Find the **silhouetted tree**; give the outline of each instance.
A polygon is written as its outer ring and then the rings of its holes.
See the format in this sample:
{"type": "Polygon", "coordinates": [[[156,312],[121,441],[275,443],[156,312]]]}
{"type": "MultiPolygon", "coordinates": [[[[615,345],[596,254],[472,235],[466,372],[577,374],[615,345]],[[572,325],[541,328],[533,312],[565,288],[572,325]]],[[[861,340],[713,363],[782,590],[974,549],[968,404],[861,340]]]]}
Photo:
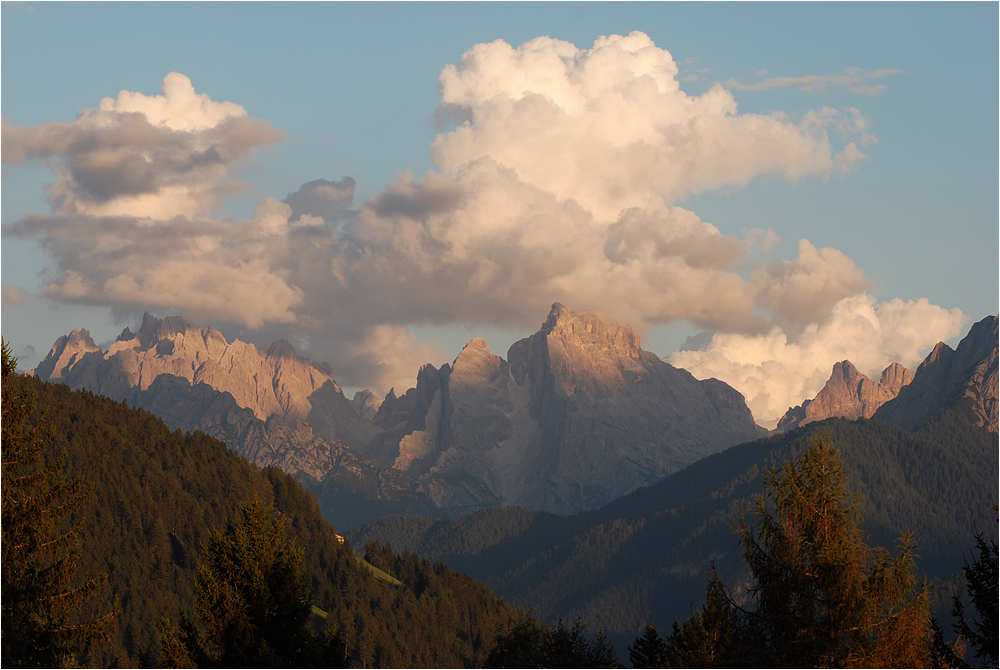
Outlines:
{"type": "Polygon", "coordinates": [[[303,554],[285,535],[285,527],[268,508],[254,501],[244,505],[239,523],[228,522],[225,532],[214,532],[199,567],[195,590],[199,623],[204,630],[199,636],[192,622],[182,618],[178,632],[167,619],[161,625],[161,662],[170,666],[273,667],[340,667],[346,654],[339,636],[332,630],[318,637],[311,632],[312,600],[306,586],[306,577],[300,570],[303,554]]]}
{"type": "Polygon", "coordinates": [[[644,634],[636,639],[634,643],[628,646],[629,660],[633,668],[665,668],[667,645],[659,635],[657,630],[652,624],[648,624],[644,634]]]}
{"type": "Polygon", "coordinates": [[[70,516],[80,511],[90,492],[81,481],[66,481],[61,475],[63,458],[45,466],[43,454],[51,439],[43,417],[31,424],[36,402],[34,395],[21,387],[16,371],[17,363],[6,342],[2,342],[2,484],[2,627],[2,664],[6,667],[28,666],[50,667],[76,663],[77,656],[95,641],[108,638],[115,619],[115,612],[93,616],[82,623],[74,623],[80,608],[107,578],[103,575],[73,586],[79,558],[78,523],[67,530],[65,526],[70,516]]]}
{"type": "Polygon", "coordinates": [[[570,629],[560,620],[554,629],[541,622],[535,621],[530,615],[523,618],[513,626],[508,634],[498,636],[494,647],[486,659],[486,668],[612,668],[621,667],[616,658],[613,648],[601,631],[591,640],[584,633],[582,624],[578,619],[570,629]]]}
{"type": "Polygon", "coordinates": [[[997,543],[991,539],[988,546],[984,533],[980,532],[975,536],[975,541],[978,558],[974,558],[972,564],[965,560],[964,568],[969,596],[979,619],[967,620],[964,607],[958,595],[954,595],[952,615],[955,619],[955,630],[975,649],[974,656],[982,661],[983,667],[995,667],[998,662],[998,610],[1000,606],[1000,593],[998,593],[998,565],[1000,561],[997,543]]]}

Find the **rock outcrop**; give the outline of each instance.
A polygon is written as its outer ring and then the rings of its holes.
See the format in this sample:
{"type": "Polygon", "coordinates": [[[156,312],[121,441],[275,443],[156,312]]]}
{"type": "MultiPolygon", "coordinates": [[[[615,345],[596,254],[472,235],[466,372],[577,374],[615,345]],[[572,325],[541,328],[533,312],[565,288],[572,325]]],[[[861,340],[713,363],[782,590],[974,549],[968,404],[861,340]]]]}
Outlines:
{"type": "Polygon", "coordinates": [[[382,399],[368,389],[364,389],[356,392],[351,402],[352,408],[364,419],[369,420],[373,419],[382,403],[382,399]]]}
{"type": "Polygon", "coordinates": [[[976,323],[954,351],[944,343],[938,343],[918,368],[911,383],[901,390],[896,398],[879,409],[874,416],[911,431],[923,421],[945,408],[955,404],[965,398],[969,399],[980,425],[987,427],[991,432],[998,433],[998,316],[990,316],[976,323]]]}
{"type": "Polygon", "coordinates": [[[421,368],[416,386],[401,397],[388,394],[373,421],[382,431],[363,450],[377,465],[399,469],[422,483],[438,506],[462,511],[502,504],[513,504],[565,514],[596,508],[638,487],[650,484],[702,457],[762,435],[740,393],[718,380],[700,381],[641,349],[639,336],[624,323],[589,312],[574,312],[556,303],[539,332],[512,345],[506,360],[490,352],[485,339],[473,339],[450,366],[421,368]]]}
{"type": "MultiPolygon", "coordinates": [[[[147,314],[136,334],[127,327],[106,353],[97,346],[85,329],[60,338],[33,373],[44,381],[61,381],[74,388],[83,388],[152,412],[173,428],[202,431],[227,443],[233,450],[261,466],[278,466],[318,492],[324,491],[341,501],[353,494],[360,505],[369,503],[384,513],[434,513],[435,509],[420,485],[399,471],[378,468],[348,446],[367,443],[376,432],[370,421],[358,415],[335,382],[328,365],[316,365],[300,357],[289,343],[277,340],[267,351],[238,340],[230,343],[215,328],[200,329],[175,316],[160,320],[147,314]]],[[[332,510],[319,499],[330,519],[344,528],[374,518],[375,510],[332,510]]]]}
{"type": "Polygon", "coordinates": [[[835,364],[830,379],[814,399],[805,401],[802,405],[789,409],[779,421],[775,431],[784,432],[817,421],[834,417],[853,419],[871,418],[882,405],[896,397],[902,388],[912,381],[912,375],[904,366],[894,362],[883,370],[879,382],[875,382],[857,370],[850,361],[845,360],[835,364]]]}

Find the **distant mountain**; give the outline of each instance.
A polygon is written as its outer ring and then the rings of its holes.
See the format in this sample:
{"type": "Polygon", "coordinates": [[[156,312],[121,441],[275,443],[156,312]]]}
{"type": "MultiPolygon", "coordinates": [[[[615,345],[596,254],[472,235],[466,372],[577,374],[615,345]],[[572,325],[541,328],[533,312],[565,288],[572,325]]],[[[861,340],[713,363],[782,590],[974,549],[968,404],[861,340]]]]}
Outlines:
{"type": "Polygon", "coordinates": [[[742,395],[717,379],[700,381],[641,349],[639,336],[623,322],[589,312],[576,312],[556,303],[539,332],[512,345],[505,360],[491,353],[484,339],[473,339],[450,366],[421,368],[415,388],[398,398],[391,392],[383,401],[373,422],[382,431],[361,450],[379,466],[396,468],[421,482],[439,507],[465,511],[512,504],[563,514],[596,508],[643,485],[649,485],[707,455],[765,434],[755,423],[742,395]]]}
{"type": "Polygon", "coordinates": [[[161,320],[146,313],[137,334],[127,328],[106,353],[94,343],[87,330],[77,330],[58,339],[47,356],[33,371],[40,380],[65,382],[72,388],[83,388],[150,411],[174,428],[202,431],[227,443],[233,450],[262,466],[275,466],[295,476],[315,491],[328,519],[344,528],[391,513],[438,513],[420,485],[399,471],[379,468],[346,445],[363,443],[376,432],[369,420],[360,417],[334,381],[328,365],[316,365],[296,355],[290,343],[277,341],[266,351],[238,340],[230,343],[214,328],[199,329],[176,316],[161,320]]]}
{"type": "Polygon", "coordinates": [[[259,464],[278,466],[315,490],[328,519],[346,528],[381,515],[407,513],[453,516],[486,507],[513,503],[564,514],[597,507],[640,486],[650,484],[704,456],[763,434],[738,391],[714,379],[699,381],[641,349],[638,335],[624,323],[589,312],[573,312],[557,303],[539,332],[512,345],[506,361],[490,352],[483,338],[473,339],[451,365],[422,367],[415,387],[398,397],[392,392],[383,400],[364,390],[348,401],[334,380],[331,368],[298,357],[289,342],[277,341],[267,351],[238,340],[230,343],[214,328],[198,328],[175,316],[160,320],[146,314],[137,333],[127,328],[106,353],[82,329],[60,338],[34,372],[42,380],[60,381],[150,410],[176,428],[205,431],[259,464]]]}
{"type": "Polygon", "coordinates": [[[919,367],[912,383],[902,390],[896,399],[880,408],[875,416],[911,430],[922,421],[944,408],[955,404],[960,398],[969,398],[980,425],[994,433],[998,431],[998,316],[989,316],[974,325],[955,351],[943,343],[938,343],[919,367]]]}
{"type": "Polygon", "coordinates": [[[954,353],[940,345],[918,369],[909,385],[870,419],[827,419],[713,454],[651,486],[641,488],[598,509],[563,517],[518,507],[488,509],[454,521],[394,516],[367,523],[348,534],[355,543],[375,539],[444,563],[483,581],[502,597],[551,621],[579,616],[590,629],[602,628],[618,646],[630,641],[650,621],[662,630],[690,613],[690,603],[704,599],[705,573],[712,561],[738,597],[745,579],[741,550],[732,529],[744,514],[751,514],[764,471],[798,456],[817,435],[830,439],[845,457],[845,469],[865,511],[864,526],[873,544],[891,549],[902,531],[912,530],[917,543],[918,569],[933,578],[949,579],[960,570],[976,531],[997,526],[992,504],[1000,483],[995,412],[990,418],[990,389],[996,390],[997,320],[992,317],[976,325],[954,353]],[[919,421],[913,432],[879,419],[883,411],[919,421]]]}
{"type": "Polygon", "coordinates": [[[853,419],[862,418],[871,418],[881,406],[898,395],[901,389],[912,381],[912,375],[904,366],[894,362],[883,370],[879,382],[875,382],[857,370],[848,359],[835,364],[829,381],[814,399],[805,401],[802,405],[789,409],[779,421],[776,430],[783,432],[817,421],[834,417],[853,419]]]}
{"type": "Polygon", "coordinates": [[[487,509],[453,521],[413,517],[386,517],[355,528],[347,534],[356,545],[373,539],[445,564],[478,579],[517,607],[530,608],[547,621],[580,617],[589,630],[603,629],[620,649],[651,621],[662,631],[689,615],[691,603],[703,601],[707,573],[713,561],[725,583],[741,596],[745,577],[741,549],[733,529],[744,514],[750,515],[762,490],[761,477],[765,470],[800,455],[815,436],[830,438],[846,459],[845,468],[866,512],[863,527],[874,545],[894,550],[897,538],[905,529],[913,530],[919,553],[918,570],[932,578],[949,578],[962,568],[963,553],[971,549],[975,531],[997,525],[990,505],[998,487],[998,453],[995,435],[977,426],[969,404],[948,408],[913,433],[876,419],[862,420],[829,419],[714,454],[651,486],[641,488],[601,508],[565,517],[517,507],[487,509]]]}

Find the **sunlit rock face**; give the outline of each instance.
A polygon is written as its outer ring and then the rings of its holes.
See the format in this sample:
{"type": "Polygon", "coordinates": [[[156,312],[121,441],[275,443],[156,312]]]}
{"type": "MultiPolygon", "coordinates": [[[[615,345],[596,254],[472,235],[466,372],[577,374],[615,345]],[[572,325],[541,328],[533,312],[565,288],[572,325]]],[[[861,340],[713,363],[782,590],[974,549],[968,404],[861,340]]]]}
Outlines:
{"type": "Polygon", "coordinates": [[[238,407],[250,410],[262,422],[276,415],[293,428],[301,422],[309,422],[326,440],[340,439],[349,444],[366,442],[371,436],[371,429],[352,407],[337,385],[328,364],[317,365],[296,355],[293,346],[279,339],[267,351],[237,339],[230,343],[215,328],[197,328],[178,316],[158,319],[146,313],[137,334],[126,328],[105,353],[95,346],[86,331],[77,331],[58,340],[49,355],[35,370],[42,380],[62,381],[75,388],[84,388],[118,400],[126,400],[136,389],[146,391],[160,375],[168,374],[186,380],[193,386],[204,384],[222,393],[230,394],[238,407]]]}
{"type": "MultiPolygon", "coordinates": [[[[158,319],[146,314],[137,333],[126,328],[106,353],[96,346],[85,329],[60,338],[34,372],[42,380],[63,382],[74,388],[83,388],[152,412],[173,428],[200,430],[226,443],[231,449],[261,466],[277,466],[320,492],[333,486],[378,503],[403,504],[396,512],[430,513],[434,509],[421,486],[399,471],[378,468],[349,446],[368,442],[376,431],[370,421],[359,415],[342,393],[327,365],[316,365],[297,355],[289,342],[277,341],[267,350],[236,340],[230,343],[216,329],[191,326],[180,317],[158,319]]],[[[378,400],[376,396],[362,400],[369,407],[378,400]]]]}
{"type": "Polygon", "coordinates": [[[998,432],[998,316],[989,316],[975,324],[954,351],[943,342],[938,343],[918,368],[911,383],[901,390],[897,398],[879,409],[875,416],[910,430],[941,410],[966,398],[970,400],[979,423],[994,433],[998,432]]]}
{"type": "Polygon", "coordinates": [[[512,345],[505,359],[491,353],[484,338],[473,339],[451,365],[422,367],[414,387],[400,397],[391,392],[382,401],[367,391],[346,400],[328,368],[298,357],[290,344],[279,340],[267,350],[237,340],[230,343],[214,328],[196,328],[177,316],[159,320],[147,314],[136,334],[127,329],[105,353],[82,330],[61,338],[35,372],[42,378],[61,381],[149,409],[175,427],[208,432],[258,464],[278,466],[317,489],[334,480],[348,489],[368,491],[375,499],[407,499],[415,511],[426,502],[449,516],[489,506],[515,504],[564,514],[595,508],[721,449],[762,436],[741,394],[715,379],[700,381],[641,349],[639,335],[624,323],[589,312],[575,312],[556,303],[539,332],[512,345]]]}
{"type": "Polygon", "coordinates": [[[598,507],[638,487],[649,484],[709,454],[760,436],[764,431],[756,426],[741,394],[717,380],[700,381],[641,349],[639,336],[625,323],[589,312],[575,312],[556,303],[539,332],[512,345],[506,360],[490,352],[484,339],[473,339],[450,366],[422,368],[416,386],[399,399],[390,393],[373,421],[383,431],[364,450],[378,465],[397,468],[423,483],[438,506],[466,510],[501,504],[516,504],[558,513],[571,513],[598,507]]]}
{"type": "Polygon", "coordinates": [[[880,407],[897,396],[902,388],[912,381],[912,375],[904,366],[894,362],[884,369],[878,383],[861,373],[848,359],[835,364],[829,381],[814,399],[805,401],[801,406],[790,408],[778,422],[777,431],[784,432],[817,421],[834,417],[853,419],[871,418],[880,407]]]}

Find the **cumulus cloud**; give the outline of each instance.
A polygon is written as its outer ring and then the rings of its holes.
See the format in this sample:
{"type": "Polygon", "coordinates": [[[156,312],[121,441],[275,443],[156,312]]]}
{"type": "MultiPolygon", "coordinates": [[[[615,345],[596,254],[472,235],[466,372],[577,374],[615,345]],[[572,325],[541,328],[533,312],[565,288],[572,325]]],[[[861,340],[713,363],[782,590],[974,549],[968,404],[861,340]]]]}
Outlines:
{"type": "Polygon", "coordinates": [[[702,352],[684,352],[696,375],[719,376],[757,399],[750,404],[766,415],[800,402],[810,383],[777,391],[754,387],[751,378],[779,382],[793,373],[764,375],[758,367],[792,370],[797,361],[828,368],[818,343],[845,324],[845,305],[866,304],[882,331],[880,350],[914,358],[934,329],[913,329],[915,314],[939,316],[940,308],[924,303],[865,303],[871,284],[849,258],[834,249],[818,249],[803,239],[794,260],[763,259],[777,239],[773,231],[754,229],[734,238],[675,203],[682,196],[771,176],[789,179],[842,174],[864,157],[859,148],[875,141],[861,112],[823,108],[793,120],[780,115],[739,114],[733,95],[720,85],[697,97],[681,92],[673,58],[642,33],[598,38],[590,49],[543,37],[514,48],[501,41],[477,45],[441,73],[442,117],[459,125],[439,135],[430,150],[437,167],[418,177],[406,172],[365,202],[355,203],[354,179],[309,181],[283,200],[265,196],[246,220],[217,213],[222,199],[245,188],[234,169],[255,151],[270,148],[284,135],[234,103],[213,101],[177,72],[166,75],[159,96],[124,91],[81,113],[74,122],[25,127],[3,124],[3,162],[43,161],[54,169],[50,213],[28,216],[4,228],[6,233],[37,239],[54,261],[43,291],[60,301],[108,305],[120,312],[151,309],[245,329],[262,344],[280,338],[305,344],[307,356],[331,363],[342,385],[404,390],[420,364],[445,360],[439,349],[416,341],[408,327],[459,323],[535,329],[555,301],[621,318],[639,328],[680,319],[717,334],[702,352]],[[737,354],[740,349],[778,352],[773,359],[737,354]]]}
{"type": "Polygon", "coordinates": [[[448,65],[439,76],[443,104],[465,110],[470,119],[438,138],[432,146],[432,159],[448,174],[486,155],[517,172],[519,178],[554,194],[560,200],[574,199],[601,221],[615,220],[623,209],[646,206],[652,201],[672,202],[686,194],[745,184],[756,176],[777,175],[794,181],[809,175],[827,175],[849,169],[863,156],[853,141],[836,151],[827,130],[833,128],[848,139],[863,129],[854,127],[862,118],[828,109],[809,115],[796,124],[777,115],[739,114],[734,97],[720,85],[696,97],[680,91],[677,66],[669,52],[656,46],[648,36],[637,31],[625,36],[614,35],[597,39],[591,49],[582,50],[567,42],[542,36],[514,48],[501,40],[477,45],[464,54],[458,66],[448,65]]]}
{"type": "Polygon", "coordinates": [[[807,240],[800,240],[797,257],[792,261],[774,260],[754,273],[753,282],[757,288],[756,297],[757,304],[768,311],[778,323],[795,333],[812,323],[823,324],[831,316],[833,307],[844,298],[857,295],[871,287],[871,283],[853,261],[836,249],[830,248],[818,250],[807,240]]]}
{"type": "Polygon", "coordinates": [[[959,309],[947,310],[931,304],[925,299],[904,302],[898,298],[879,304],[867,292],[837,301],[824,324],[810,324],[798,338],[793,340],[777,325],[766,333],[750,336],[733,333],[716,333],[708,343],[701,342],[699,349],[676,352],[667,359],[671,364],[688,370],[699,379],[714,377],[729,384],[744,394],[757,422],[772,429],[787,409],[815,396],[829,379],[833,364],[848,358],[863,373],[877,380],[882,370],[892,362],[898,362],[914,371],[930,346],[958,335],[966,318],[959,309]]]}
{"type": "Polygon", "coordinates": [[[56,171],[56,182],[50,186],[50,201],[54,209],[67,215],[136,217],[157,221],[199,216],[214,209],[224,198],[239,193],[244,187],[232,178],[232,166],[248,158],[254,150],[271,146],[285,136],[261,119],[250,118],[239,104],[211,102],[206,95],[196,93],[188,77],[174,72],[165,77],[160,96],[150,96],[122,91],[117,99],[103,98],[98,108],[83,110],[72,123],[51,122],[28,129],[3,122],[3,163],[20,163],[30,159],[49,162],[56,171]]]}

